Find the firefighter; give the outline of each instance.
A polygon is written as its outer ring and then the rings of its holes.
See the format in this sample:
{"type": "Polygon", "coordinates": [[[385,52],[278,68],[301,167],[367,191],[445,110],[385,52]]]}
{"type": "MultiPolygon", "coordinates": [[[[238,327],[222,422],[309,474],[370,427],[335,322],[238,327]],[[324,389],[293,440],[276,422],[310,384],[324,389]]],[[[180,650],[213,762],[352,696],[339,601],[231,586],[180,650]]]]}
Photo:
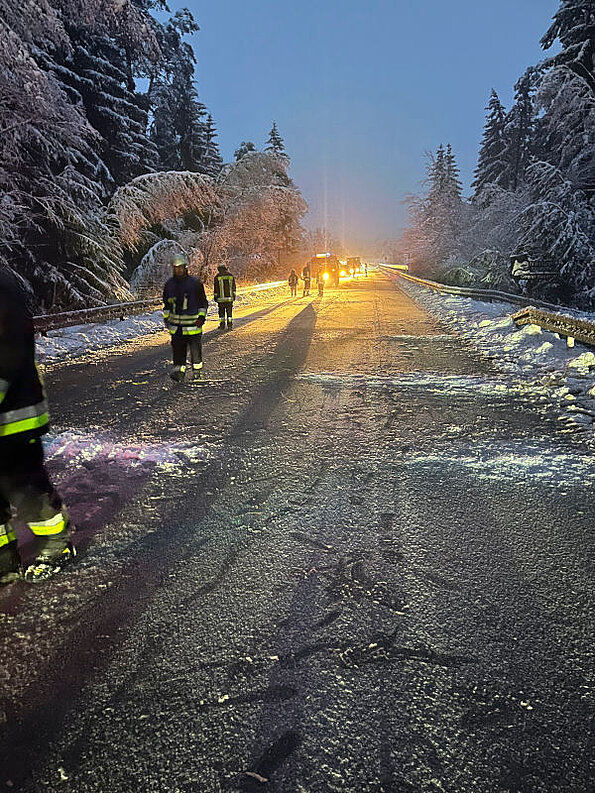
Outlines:
{"type": "Polygon", "coordinates": [[[290,285],[291,296],[297,296],[297,287],[299,279],[295,269],[292,269],[289,275],[288,279],[289,287],[290,285]]]}
{"type": "Polygon", "coordinates": [[[233,303],[236,298],[236,285],[234,276],[228,270],[224,264],[218,266],[218,272],[214,279],[214,300],[218,303],[219,328],[224,330],[227,318],[227,328],[231,329],[233,325],[232,310],[233,312],[233,303]]]}
{"type": "Polygon", "coordinates": [[[165,325],[170,334],[173,354],[173,367],[169,375],[175,382],[183,382],[185,377],[187,356],[187,350],[190,350],[192,377],[199,377],[203,366],[202,357],[202,329],[206,317],[208,302],[202,282],[188,274],[188,260],[185,254],[175,254],[172,262],[173,276],[165,283],[163,295],[164,306],[163,313],[165,325]]]}
{"type": "Polygon", "coordinates": [[[35,364],[35,348],[32,316],[25,291],[12,274],[0,268],[0,584],[7,584],[22,577],[31,582],[40,582],[58,572],[75,557],[76,551],[71,541],[71,530],[67,511],[60,496],[50,481],[45,468],[41,438],[49,429],[49,415],[43,384],[35,364]],[[16,535],[12,521],[13,509],[17,519],[25,522],[35,536],[34,559],[23,572],[16,535]]]}
{"type": "Polygon", "coordinates": [[[304,297],[309,295],[311,280],[311,276],[310,263],[305,263],[307,264],[303,267],[302,274],[302,280],[304,281],[303,294],[304,297]]]}

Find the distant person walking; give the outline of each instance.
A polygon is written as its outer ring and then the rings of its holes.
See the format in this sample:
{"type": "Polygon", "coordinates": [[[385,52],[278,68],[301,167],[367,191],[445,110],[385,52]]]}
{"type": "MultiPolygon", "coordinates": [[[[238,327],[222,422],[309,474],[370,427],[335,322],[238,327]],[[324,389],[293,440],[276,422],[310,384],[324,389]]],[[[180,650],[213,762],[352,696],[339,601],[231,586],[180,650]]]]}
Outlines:
{"type": "Polygon", "coordinates": [[[297,288],[299,279],[295,269],[292,269],[289,275],[288,280],[288,284],[289,282],[291,296],[297,296],[297,288]]]}
{"type": "Polygon", "coordinates": [[[71,540],[71,530],[67,511],[59,494],[50,481],[44,465],[44,456],[41,438],[49,429],[49,415],[44,389],[35,362],[34,326],[25,291],[12,274],[0,267],[0,584],[8,584],[23,576],[29,582],[40,582],[58,572],[75,557],[76,552],[71,540]],[[23,573],[16,535],[12,521],[14,509],[17,519],[27,524],[35,538],[35,558],[23,573]]]}
{"type": "Polygon", "coordinates": [[[171,336],[173,359],[173,367],[169,376],[176,382],[184,382],[187,365],[187,351],[190,351],[192,377],[200,375],[203,366],[202,357],[202,327],[205,322],[208,304],[204,286],[200,280],[188,274],[188,260],[185,254],[176,254],[172,261],[173,275],[165,284],[163,294],[164,307],[163,312],[164,323],[171,336]]]}
{"type": "Polygon", "coordinates": [[[233,325],[233,319],[232,315],[233,309],[233,303],[236,298],[236,285],[234,276],[230,273],[225,265],[219,265],[217,274],[214,280],[214,300],[218,303],[219,325],[219,329],[224,329],[227,321],[227,329],[231,329],[233,325]]]}
{"type": "Polygon", "coordinates": [[[302,274],[302,279],[304,283],[303,292],[304,297],[309,295],[311,282],[311,275],[310,264],[308,263],[303,267],[302,274]]]}

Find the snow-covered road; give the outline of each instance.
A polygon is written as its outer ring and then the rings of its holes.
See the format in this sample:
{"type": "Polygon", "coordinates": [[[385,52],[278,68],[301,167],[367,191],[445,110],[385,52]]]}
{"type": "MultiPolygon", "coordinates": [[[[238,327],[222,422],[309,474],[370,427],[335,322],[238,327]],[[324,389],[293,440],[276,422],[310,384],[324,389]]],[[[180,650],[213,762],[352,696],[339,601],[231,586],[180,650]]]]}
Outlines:
{"type": "Polygon", "coordinates": [[[4,783],[25,791],[206,793],[227,790],[375,793],[394,791],[586,793],[592,780],[593,523],[595,489],[590,366],[568,366],[587,350],[561,351],[544,366],[539,351],[523,359],[533,341],[504,324],[505,317],[466,302],[433,304],[419,291],[417,304],[388,277],[376,273],[315,298],[272,299],[245,308],[232,334],[207,333],[205,381],[176,387],[165,379],[169,349],[158,333],[48,370],[47,379],[55,422],[48,443],[49,462],[79,526],[80,561],[69,573],[33,590],[19,584],[4,592],[0,638],[7,658],[2,696],[4,783]],[[502,360],[488,344],[506,332],[511,348],[502,360]]]}

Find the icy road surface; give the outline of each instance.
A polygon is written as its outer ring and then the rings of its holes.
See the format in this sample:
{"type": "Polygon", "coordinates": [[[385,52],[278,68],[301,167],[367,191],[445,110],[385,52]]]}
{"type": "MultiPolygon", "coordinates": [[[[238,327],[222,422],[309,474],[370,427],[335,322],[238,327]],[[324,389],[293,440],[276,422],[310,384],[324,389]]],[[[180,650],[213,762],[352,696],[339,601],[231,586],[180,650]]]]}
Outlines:
{"type": "Polygon", "coordinates": [[[593,790],[594,659],[593,576],[595,474],[591,425],[569,433],[547,391],[495,366],[385,276],[375,274],[314,298],[271,298],[243,310],[232,333],[220,334],[207,322],[206,380],[175,387],[166,376],[170,346],[160,333],[47,371],[54,423],[47,445],[49,464],[78,524],[79,562],[68,573],[33,589],[18,583],[0,592],[2,663],[0,789],[81,793],[206,793],[221,791],[274,791],[278,793],[588,793],[593,790]]]}

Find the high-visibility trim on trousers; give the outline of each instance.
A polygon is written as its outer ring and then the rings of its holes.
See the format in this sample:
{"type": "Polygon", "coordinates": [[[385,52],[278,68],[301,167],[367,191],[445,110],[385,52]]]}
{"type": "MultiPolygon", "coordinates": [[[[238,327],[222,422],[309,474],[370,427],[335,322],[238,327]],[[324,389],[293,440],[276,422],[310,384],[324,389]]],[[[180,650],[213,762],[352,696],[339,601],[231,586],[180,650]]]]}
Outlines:
{"type": "Polygon", "coordinates": [[[0,437],[6,436],[38,428],[45,425],[49,422],[49,418],[47,402],[45,400],[35,405],[4,412],[0,412],[0,437]]]}
{"type": "Polygon", "coordinates": [[[6,425],[14,422],[39,416],[47,412],[48,408],[47,401],[43,399],[41,402],[12,410],[0,412],[0,425],[6,425]]]}
{"type": "Polygon", "coordinates": [[[31,522],[27,524],[33,533],[38,536],[46,536],[59,534],[66,529],[67,521],[65,516],[61,511],[48,520],[31,522]]]}
{"type": "Polygon", "coordinates": [[[202,334],[202,327],[198,327],[194,325],[190,326],[185,326],[181,325],[172,327],[171,325],[167,327],[171,336],[175,335],[179,328],[182,330],[182,335],[186,336],[193,335],[198,335],[202,334]]]}
{"type": "Polygon", "coordinates": [[[11,529],[9,524],[0,525],[0,548],[4,547],[11,542],[17,540],[15,532],[11,529]]]}

